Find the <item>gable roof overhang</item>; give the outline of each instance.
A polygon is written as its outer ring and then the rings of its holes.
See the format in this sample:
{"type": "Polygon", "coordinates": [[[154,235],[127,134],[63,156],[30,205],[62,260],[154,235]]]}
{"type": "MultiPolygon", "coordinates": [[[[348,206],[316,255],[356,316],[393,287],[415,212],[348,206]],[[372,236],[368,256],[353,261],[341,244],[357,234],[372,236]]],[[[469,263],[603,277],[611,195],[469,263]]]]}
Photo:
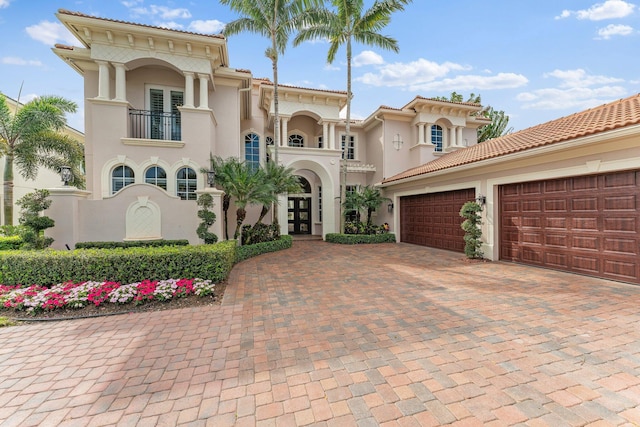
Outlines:
{"type": "MultiPolygon", "coordinates": [[[[340,111],[346,104],[347,96],[346,92],[307,88],[278,84],[278,90],[279,102],[287,101],[310,104],[334,106],[340,111]]],[[[270,119],[273,113],[273,108],[272,108],[275,89],[273,82],[267,79],[261,79],[259,89],[259,106],[269,113],[270,119]]]]}
{"type": "Polygon", "coordinates": [[[566,150],[589,144],[595,144],[609,141],[622,135],[636,135],[640,137],[640,93],[631,97],[555,120],[453,152],[420,166],[408,170],[384,180],[381,185],[385,187],[449,173],[483,167],[490,164],[496,164],[526,157],[532,157],[552,153],[556,150],[566,150]]]}

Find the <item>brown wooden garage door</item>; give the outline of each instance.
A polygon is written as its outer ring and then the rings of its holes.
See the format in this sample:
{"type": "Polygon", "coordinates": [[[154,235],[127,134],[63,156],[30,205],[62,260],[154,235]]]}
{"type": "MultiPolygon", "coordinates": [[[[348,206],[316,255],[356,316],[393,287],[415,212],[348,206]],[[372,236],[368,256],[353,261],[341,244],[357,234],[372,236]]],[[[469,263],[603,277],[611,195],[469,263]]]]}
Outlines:
{"type": "Polygon", "coordinates": [[[640,283],[639,251],[640,239],[640,218],[638,200],[640,193],[640,171],[621,172],[506,185],[500,187],[500,255],[502,259],[628,282],[640,283]]]}
{"type": "Polygon", "coordinates": [[[470,189],[459,190],[402,197],[400,201],[401,241],[426,246],[462,252],[464,251],[464,232],[460,226],[463,220],[458,213],[465,202],[475,199],[475,189],[470,189]]]}

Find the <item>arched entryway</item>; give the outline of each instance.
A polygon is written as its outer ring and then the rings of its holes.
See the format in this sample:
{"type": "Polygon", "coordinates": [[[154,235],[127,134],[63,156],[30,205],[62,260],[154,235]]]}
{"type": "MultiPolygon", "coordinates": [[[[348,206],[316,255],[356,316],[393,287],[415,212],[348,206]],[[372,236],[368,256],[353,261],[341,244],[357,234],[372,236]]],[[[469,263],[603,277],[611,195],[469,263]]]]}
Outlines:
{"type": "Polygon", "coordinates": [[[312,220],[313,214],[312,189],[310,183],[305,177],[298,176],[303,191],[299,194],[291,195],[288,199],[287,205],[288,209],[287,213],[288,225],[288,234],[293,235],[297,235],[312,234],[312,220]]]}

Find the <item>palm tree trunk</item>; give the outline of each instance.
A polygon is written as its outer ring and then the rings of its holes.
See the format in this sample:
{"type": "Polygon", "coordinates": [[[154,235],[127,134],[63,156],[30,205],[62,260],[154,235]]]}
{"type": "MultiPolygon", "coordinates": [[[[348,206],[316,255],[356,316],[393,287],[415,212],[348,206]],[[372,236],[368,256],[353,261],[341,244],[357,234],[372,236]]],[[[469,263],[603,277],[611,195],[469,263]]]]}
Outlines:
{"type": "Polygon", "coordinates": [[[228,225],[228,212],[230,205],[230,201],[231,197],[226,192],[223,197],[223,206],[224,220],[225,236],[225,240],[229,240],[228,225]]]}
{"type": "Polygon", "coordinates": [[[13,225],[13,192],[14,188],[13,177],[13,154],[6,154],[5,167],[3,179],[4,195],[3,199],[4,207],[4,225],[13,225]]]}
{"type": "MultiPolygon", "coordinates": [[[[276,40],[276,34],[272,32],[272,62],[274,85],[274,161],[276,165],[279,164],[279,158],[278,154],[281,137],[280,133],[279,112],[278,78],[278,54],[276,40]]],[[[275,0],[274,20],[277,21],[278,0],[275,0]]],[[[275,22],[274,23],[274,29],[275,27],[275,22]]]]}
{"type": "MultiPolygon", "coordinates": [[[[346,196],[347,174],[347,168],[348,148],[350,140],[350,126],[351,108],[352,88],[351,86],[352,72],[351,68],[352,56],[351,37],[347,39],[346,49],[347,57],[347,96],[345,138],[343,152],[341,183],[341,206],[346,196]]],[[[341,233],[345,233],[345,217],[344,212],[341,212],[341,224],[340,222],[341,233]]]]}
{"type": "Polygon", "coordinates": [[[243,208],[238,208],[236,212],[237,220],[236,228],[235,231],[234,235],[234,239],[238,239],[238,236],[239,238],[241,232],[241,228],[245,218],[246,218],[246,210],[243,208]]]}

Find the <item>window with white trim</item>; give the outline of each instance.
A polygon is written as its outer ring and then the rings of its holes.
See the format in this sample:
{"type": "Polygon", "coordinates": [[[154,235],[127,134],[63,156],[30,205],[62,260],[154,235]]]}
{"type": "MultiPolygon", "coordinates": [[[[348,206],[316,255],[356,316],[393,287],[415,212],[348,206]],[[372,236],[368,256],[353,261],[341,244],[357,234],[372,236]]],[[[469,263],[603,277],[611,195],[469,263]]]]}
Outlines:
{"type": "Polygon", "coordinates": [[[157,166],[150,166],[145,172],[145,183],[155,185],[165,190],[167,189],[167,179],[165,170],[161,167],[157,166]]]}
{"type": "Polygon", "coordinates": [[[111,194],[114,194],[126,186],[135,183],[135,175],[133,169],[125,165],[121,165],[116,167],[112,170],[111,177],[111,181],[112,185],[111,190],[111,194]]]}
{"type": "Polygon", "coordinates": [[[345,149],[346,134],[341,134],[341,140],[342,158],[345,159],[345,150],[346,152],[346,160],[355,160],[355,135],[351,134],[349,136],[349,143],[345,149]]]}
{"type": "Polygon", "coordinates": [[[197,176],[195,170],[189,167],[184,167],[178,170],[176,177],[177,190],[176,195],[183,200],[196,200],[197,196],[195,192],[197,188],[197,176]]]}
{"type": "Polygon", "coordinates": [[[147,134],[150,139],[156,139],[177,141],[181,140],[181,115],[178,107],[183,105],[184,99],[184,94],[183,89],[158,86],[148,87],[146,103],[149,116],[149,121],[147,125],[147,134]]]}
{"type": "Polygon", "coordinates": [[[250,133],[245,136],[244,140],[245,146],[245,161],[248,166],[254,171],[258,169],[260,165],[260,147],[259,136],[254,133],[250,133]]]}
{"type": "Polygon", "coordinates": [[[288,146],[291,147],[297,147],[301,148],[304,147],[304,137],[298,134],[293,134],[288,137],[288,146]]]}
{"type": "Polygon", "coordinates": [[[433,125],[431,129],[431,141],[435,146],[435,151],[438,152],[442,152],[443,146],[443,128],[438,125],[433,125]]]}

